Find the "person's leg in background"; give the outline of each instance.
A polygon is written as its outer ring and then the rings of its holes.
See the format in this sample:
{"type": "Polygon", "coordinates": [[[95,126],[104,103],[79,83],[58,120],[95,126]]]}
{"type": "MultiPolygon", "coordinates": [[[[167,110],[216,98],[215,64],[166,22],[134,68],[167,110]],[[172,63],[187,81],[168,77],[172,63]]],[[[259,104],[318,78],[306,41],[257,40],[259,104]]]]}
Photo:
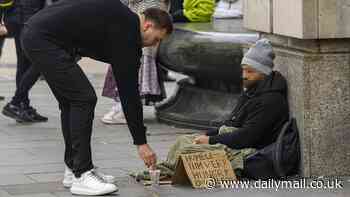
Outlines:
{"type": "Polygon", "coordinates": [[[33,86],[40,76],[40,73],[33,68],[31,63],[24,53],[22,49],[21,42],[21,34],[24,24],[36,11],[35,7],[39,7],[43,6],[34,4],[40,2],[33,2],[32,6],[30,1],[24,2],[19,1],[12,9],[7,12],[5,17],[6,23],[14,37],[16,49],[17,60],[16,83],[16,89],[15,94],[11,101],[4,107],[2,112],[4,115],[14,119],[19,122],[44,122],[48,120],[48,118],[41,115],[30,105],[29,92],[33,86]],[[18,3],[22,3],[21,5],[18,3]]]}
{"type": "Polygon", "coordinates": [[[29,92],[41,75],[32,65],[23,75],[18,87],[16,90],[15,94],[10,103],[13,105],[18,106],[22,109],[23,109],[23,114],[24,118],[28,118],[33,122],[45,122],[49,119],[48,118],[41,115],[30,105],[30,101],[28,97],[29,96],[29,92]]]}
{"type": "Polygon", "coordinates": [[[34,108],[30,106],[29,93],[30,90],[33,86],[40,76],[40,73],[33,68],[29,60],[23,52],[20,39],[21,39],[21,32],[23,25],[20,25],[20,27],[16,28],[15,36],[15,40],[17,59],[16,85],[15,94],[10,103],[7,104],[3,109],[3,114],[16,120],[19,122],[44,122],[48,120],[47,118],[38,114],[34,108]]]}
{"type": "MultiPolygon", "coordinates": [[[[3,45],[4,45],[5,37],[6,36],[0,36],[0,58],[1,60],[3,45]]],[[[3,21],[4,12],[3,10],[0,10],[0,26],[4,25],[2,19],[3,21]]],[[[5,98],[2,96],[0,96],[0,100],[4,100],[5,98]]]]}
{"type": "Polygon", "coordinates": [[[189,22],[189,21],[185,16],[183,12],[183,0],[170,0],[170,8],[169,12],[171,15],[173,19],[173,22],[189,22]]]}
{"type": "Polygon", "coordinates": [[[112,99],[115,101],[112,107],[109,112],[104,115],[101,119],[102,122],[106,124],[126,124],[125,116],[124,118],[119,117],[121,114],[125,114],[119,112],[122,112],[122,109],[118,94],[117,87],[112,70],[111,66],[109,66],[108,70],[105,77],[104,88],[103,86],[102,96],[112,99]]]}
{"type": "MultiPolygon", "coordinates": [[[[4,45],[5,37],[0,37],[0,58],[1,58],[3,46],[4,45]]],[[[0,96],[0,100],[4,100],[5,98],[2,96],[0,96]]]]}
{"type": "MultiPolygon", "coordinates": [[[[14,37],[15,42],[17,59],[17,63],[16,80],[16,87],[18,88],[25,72],[30,68],[31,64],[30,62],[23,52],[21,45],[20,38],[21,40],[21,36],[22,25],[19,24],[19,27],[15,33],[15,39],[14,37]]],[[[27,102],[28,98],[25,98],[26,102],[27,102]]]]}

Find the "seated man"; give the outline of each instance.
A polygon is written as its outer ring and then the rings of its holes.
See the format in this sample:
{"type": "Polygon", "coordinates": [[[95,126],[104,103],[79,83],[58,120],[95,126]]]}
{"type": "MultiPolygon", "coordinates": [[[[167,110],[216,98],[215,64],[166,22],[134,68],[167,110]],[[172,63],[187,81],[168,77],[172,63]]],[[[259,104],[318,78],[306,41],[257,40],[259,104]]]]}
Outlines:
{"type": "Polygon", "coordinates": [[[283,76],[277,71],[271,71],[274,65],[273,60],[275,56],[270,42],[266,39],[262,39],[255,43],[245,55],[242,61],[243,79],[243,92],[239,99],[237,104],[231,115],[231,119],[225,121],[221,127],[217,130],[211,131],[204,135],[190,135],[180,136],[170,150],[166,161],[156,166],[162,170],[163,174],[170,176],[173,174],[179,154],[201,152],[213,150],[224,150],[236,172],[243,169],[243,159],[257,150],[275,142],[283,124],[289,119],[289,112],[287,98],[287,83],[283,76]]]}
{"type": "Polygon", "coordinates": [[[223,144],[233,149],[252,148],[260,149],[270,144],[275,141],[284,122],[288,120],[289,116],[287,97],[287,83],[283,76],[278,71],[271,71],[274,65],[273,60],[275,56],[272,47],[267,39],[260,40],[247,52],[242,60],[243,89],[243,93],[239,99],[237,104],[231,115],[231,119],[224,122],[224,126],[218,130],[232,130],[232,127],[237,129],[235,132],[226,133],[215,135],[218,132],[208,132],[207,135],[201,135],[195,139],[195,143],[200,144],[223,144]]]}

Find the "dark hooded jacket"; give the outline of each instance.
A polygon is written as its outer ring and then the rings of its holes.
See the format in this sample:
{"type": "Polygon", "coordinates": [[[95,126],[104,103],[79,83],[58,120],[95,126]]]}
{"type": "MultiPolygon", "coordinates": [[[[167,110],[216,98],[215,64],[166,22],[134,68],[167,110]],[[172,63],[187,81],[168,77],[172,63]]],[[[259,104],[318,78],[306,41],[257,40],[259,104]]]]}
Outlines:
{"type": "Polygon", "coordinates": [[[231,119],[224,122],[224,125],[239,128],[234,132],[217,135],[213,135],[213,133],[208,133],[209,137],[209,143],[214,144],[219,143],[224,144],[233,149],[252,148],[260,149],[274,142],[276,139],[284,122],[288,120],[289,116],[289,111],[287,99],[287,84],[285,79],[278,71],[274,71],[263,80],[259,82],[256,86],[244,92],[240,97],[236,106],[231,115],[231,119]]]}

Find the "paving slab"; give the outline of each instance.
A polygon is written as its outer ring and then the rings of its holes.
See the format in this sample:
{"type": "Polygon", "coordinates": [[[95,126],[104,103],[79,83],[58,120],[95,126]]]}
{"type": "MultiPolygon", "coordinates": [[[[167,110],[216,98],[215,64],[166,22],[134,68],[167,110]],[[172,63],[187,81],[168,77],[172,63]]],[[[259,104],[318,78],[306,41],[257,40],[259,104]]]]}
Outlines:
{"type": "Polygon", "coordinates": [[[27,195],[29,194],[21,195],[16,195],[16,197],[56,197],[56,196],[50,193],[34,193],[36,194],[31,194],[27,195]]]}
{"type": "Polygon", "coordinates": [[[23,184],[28,184],[35,183],[35,181],[29,177],[28,177],[23,174],[1,174],[0,177],[0,186],[12,185],[23,184]]]}
{"type": "Polygon", "coordinates": [[[10,193],[9,195],[6,191],[0,189],[0,196],[3,197],[10,197],[10,193]]]}
{"type": "Polygon", "coordinates": [[[62,172],[48,173],[37,173],[27,174],[26,176],[33,180],[37,183],[41,183],[54,182],[58,182],[62,181],[62,176],[63,170],[62,172]]]}
{"type": "Polygon", "coordinates": [[[11,195],[15,196],[19,195],[26,196],[26,195],[30,196],[34,196],[38,194],[66,191],[67,189],[64,188],[61,182],[49,182],[45,183],[38,183],[26,184],[14,185],[2,186],[1,188],[11,195]]]}

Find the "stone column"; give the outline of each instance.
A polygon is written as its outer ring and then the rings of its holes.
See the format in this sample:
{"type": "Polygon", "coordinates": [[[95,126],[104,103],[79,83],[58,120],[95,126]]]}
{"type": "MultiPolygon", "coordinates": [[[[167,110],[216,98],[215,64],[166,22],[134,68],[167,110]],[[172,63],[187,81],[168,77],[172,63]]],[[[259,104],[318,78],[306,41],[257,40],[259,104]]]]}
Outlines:
{"type": "Polygon", "coordinates": [[[300,132],[302,151],[302,163],[301,171],[303,176],[350,176],[350,38],[350,25],[341,20],[350,13],[350,6],[342,0],[297,0],[293,1],[283,0],[253,0],[261,4],[266,3],[265,7],[272,10],[261,9],[264,14],[269,13],[271,17],[265,17],[268,21],[263,21],[256,9],[250,0],[246,0],[245,11],[249,17],[243,19],[249,21],[245,23],[247,28],[261,32],[261,36],[270,39],[276,53],[276,67],[287,79],[289,87],[289,102],[292,115],[296,118],[300,132]],[[270,25],[266,31],[261,26],[253,23],[270,25]],[[254,10],[256,18],[252,14],[249,10],[254,10]],[[333,2],[332,6],[327,6],[329,2],[333,2]]]}

